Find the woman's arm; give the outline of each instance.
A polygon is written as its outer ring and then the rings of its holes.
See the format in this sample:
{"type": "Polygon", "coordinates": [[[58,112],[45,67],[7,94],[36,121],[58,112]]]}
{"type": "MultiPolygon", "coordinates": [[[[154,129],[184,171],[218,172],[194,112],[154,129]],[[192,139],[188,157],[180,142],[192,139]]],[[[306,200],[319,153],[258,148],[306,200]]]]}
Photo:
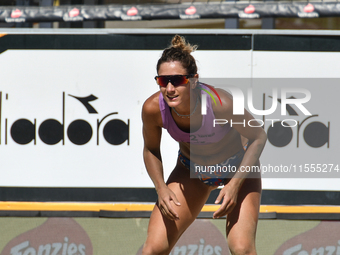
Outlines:
{"type": "Polygon", "coordinates": [[[161,118],[158,103],[158,97],[153,96],[144,103],[142,111],[143,131],[144,145],[143,154],[145,166],[149,175],[155,186],[156,191],[158,195],[158,205],[162,213],[168,218],[172,220],[178,219],[178,215],[174,209],[171,205],[170,201],[173,201],[176,205],[180,205],[175,195],[167,186],[164,180],[162,160],[160,151],[161,133],[162,135],[161,118]]]}
{"type": "Polygon", "coordinates": [[[221,190],[215,202],[218,203],[223,199],[222,205],[214,214],[214,218],[218,218],[227,214],[233,210],[237,202],[237,196],[239,191],[248,175],[248,172],[242,171],[247,166],[254,166],[259,167],[259,159],[265,145],[267,138],[266,133],[261,126],[253,127],[257,125],[253,120],[250,127],[247,121],[255,119],[246,109],[244,115],[233,115],[233,104],[229,94],[219,90],[222,100],[222,106],[218,107],[216,117],[219,118],[227,119],[229,123],[234,123],[232,126],[240,135],[248,139],[248,147],[238,170],[231,180],[221,190]]]}

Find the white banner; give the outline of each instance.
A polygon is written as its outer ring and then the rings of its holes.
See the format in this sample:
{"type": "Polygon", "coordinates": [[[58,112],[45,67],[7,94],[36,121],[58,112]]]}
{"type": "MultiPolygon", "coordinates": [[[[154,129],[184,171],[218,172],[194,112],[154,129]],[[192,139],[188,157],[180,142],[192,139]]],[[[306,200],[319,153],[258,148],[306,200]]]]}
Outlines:
{"type": "MultiPolygon", "coordinates": [[[[156,74],[156,63],[161,54],[160,50],[7,50],[0,55],[1,85],[0,132],[1,173],[0,186],[17,187],[154,187],[145,169],[142,154],[143,144],[141,114],[142,105],[149,96],[159,90],[153,78],[156,74]]],[[[335,79],[331,83],[323,84],[326,78],[339,78],[340,75],[336,67],[340,64],[340,53],[300,52],[213,51],[198,51],[194,53],[199,67],[199,74],[202,81],[223,81],[232,78],[248,78],[249,84],[239,85],[246,95],[248,87],[253,89],[254,107],[261,110],[264,100],[269,108],[271,104],[272,87],[277,87],[280,94],[283,87],[297,87],[297,84],[257,84],[256,80],[270,82],[270,78],[292,78],[296,83],[296,78],[323,78],[309,83],[303,82],[300,87],[310,91],[311,97],[306,107],[314,116],[310,118],[301,115],[287,118],[299,121],[300,129],[294,126],[286,137],[287,141],[278,141],[270,135],[260,162],[266,166],[291,166],[299,171],[321,167],[330,170],[330,164],[334,164],[333,171],[338,164],[339,136],[335,131],[339,129],[340,124],[337,118],[339,88],[335,79]],[[328,132],[328,137],[324,136],[325,142],[313,139],[313,134],[318,128],[328,132]]],[[[338,179],[331,175],[331,179],[323,178],[286,178],[282,175],[278,178],[263,178],[264,189],[338,190],[338,179]]],[[[179,145],[164,131],[161,147],[166,178],[175,165],[179,145]]],[[[276,111],[270,118],[283,119],[276,111]]],[[[265,130],[270,131],[269,122],[265,122],[265,130]]],[[[280,102],[276,110],[280,110],[280,102]]],[[[309,172],[312,177],[315,172],[309,172]]]]}
{"type": "MultiPolygon", "coordinates": [[[[45,187],[154,187],[145,169],[142,154],[143,146],[141,112],[144,101],[159,89],[153,78],[156,74],[156,63],[162,51],[114,50],[8,50],[0,55],[1,87],[0,135],[1,139],[0,149],[2,157],[0,186],[45,187]]],[[[244,75],[244,69],[250,76],[249,59],[249,52],[203,52],[195,52],[202,74],[244,75]],[[219,67],[220,60],[240,58],[237,65],[229,62],[229,66],[219,67]],[[216,68],[211,69],[211,63],[214,58],[216,68]],[[237,72],[231,67],[238,68],[237,72]]],[[[163,132],[162,148],[165,176],[169,175],[175,164],[179,145],[171,139],[167,132],[163,132]]]]}

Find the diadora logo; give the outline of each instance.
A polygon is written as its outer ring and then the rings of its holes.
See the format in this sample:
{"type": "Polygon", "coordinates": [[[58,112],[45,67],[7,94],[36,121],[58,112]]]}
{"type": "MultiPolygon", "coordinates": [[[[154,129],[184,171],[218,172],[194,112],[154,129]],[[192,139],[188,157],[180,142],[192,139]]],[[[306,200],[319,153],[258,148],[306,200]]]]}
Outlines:
{"type": "MultiPolygon", "coordinates": [[[[129,146],[129,132],[130,120],[128,119],[126,124],[122,119],[111,118],[119,113],[113,112],[107,114],[102,118],[91,124],[91,120],[77,119],[66,122],[66,100],[65,92],[62,93],[62,101],[61,120],[51,118],[41,121],[36,118],[21,118],[11,121],[11,115],[7,116],[7,111],[6,104],[9,100],[9,94],[3,95],[0,91],[0,146],[2,142],[1,138],[4,137],[4,144],[8,145],[10,136],[16,144],[24,145],[32,143],[37,145],[37,135],[43,143],[50,145],[55,145],[60,143],[64,146],[67,141],[66,136],[71,143],[78,145],[84,145],[91,141],[93,134],[95,134],[96,144],[99,145],[100,139],[100,131],[106,142],[112,145],[120,145],[126,141],[129,146]]],[[[76,100],[84,106],[89,114],[98,114],[97,110],[90,104],[99,98],[91,94],[85,97],[80,97],[68,94],[70,100],[76,100]]],[[[89,116],[89,119],[94,119],[89,116]]]]}
{"type": "MultiPolygon", "coordinates": [[[[319,120],[309,122],[316,119],[310,119],[313,118],[319,117],[319,114],[314,114],[307,117],[298,113],[293,107],[293,105],[296,109],[296,105],[287,104],[285,107],[288,115],[296,118],[287,119],[283,120],[279,119],[270,119],[266,120],[264,115],[263,118],[263,123],[270,120],[271,124],[267,130],[268,141],[275,147],[284,147],[288,145],[293,141],[293,136],[296,140],[295,143],[297,148],[300,147],[300,140],[304,141],[307,145],[314,148],[318,148],[323,146],[327,143],[327,148],[329,148],[330,138],[330,121],[327,122],[327,124],[323,123],[319,120]],[[299,119],[300,116],[305,119],[299,119]],[[303,135],[303,139],[299,138],[303,135]]],[[[282,103],[282,99],[275,96],[267,96],[273,100],[272,104],[282,103]]],[[[264,92],[263,97],[263,105],[267,104],[266,103],[266,96],[264,92]]],[[[296,99],[293,95],[289,98],[292,100],[296,99]]]]}

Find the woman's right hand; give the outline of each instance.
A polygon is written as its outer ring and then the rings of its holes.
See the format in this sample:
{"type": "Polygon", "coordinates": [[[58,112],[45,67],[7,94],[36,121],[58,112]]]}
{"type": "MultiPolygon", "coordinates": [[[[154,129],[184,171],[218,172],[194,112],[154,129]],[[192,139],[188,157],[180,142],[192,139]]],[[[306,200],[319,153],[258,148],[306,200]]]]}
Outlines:
{"type": "Polygon", "coordinates": [[[172,190],[166,186],[163,187],[157,190],[158,196],[158,202],[157,204],[162,214],[166,217],[171,220],[179,220],[179,217],[177,213],[174,209],[172,205],[173,204],[177,205],[175,206],[180,206],[180,204],[176,196],[172,190]]]}

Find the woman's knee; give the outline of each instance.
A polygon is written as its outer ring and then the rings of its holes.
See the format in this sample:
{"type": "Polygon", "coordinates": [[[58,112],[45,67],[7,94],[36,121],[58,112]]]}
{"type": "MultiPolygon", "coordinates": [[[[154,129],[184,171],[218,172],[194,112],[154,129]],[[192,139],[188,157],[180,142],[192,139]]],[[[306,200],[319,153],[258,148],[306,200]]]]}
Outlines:
{"type": "Polygon", "coordinates": [[[154,244],[153,245],[145,243],[143,247],[142,254],[143,255],[165,255],[169,254],[168,248],[166,247],[161,247],[160,245],[154,244]]]}
{"type": "Polygon", "coordinates": [[[235,240],[231,242],[229,241],[228,240],[228,245],[232,255],[256,255],[256,252],[255,245],[252,241],[242,240],[235,240]]]}

